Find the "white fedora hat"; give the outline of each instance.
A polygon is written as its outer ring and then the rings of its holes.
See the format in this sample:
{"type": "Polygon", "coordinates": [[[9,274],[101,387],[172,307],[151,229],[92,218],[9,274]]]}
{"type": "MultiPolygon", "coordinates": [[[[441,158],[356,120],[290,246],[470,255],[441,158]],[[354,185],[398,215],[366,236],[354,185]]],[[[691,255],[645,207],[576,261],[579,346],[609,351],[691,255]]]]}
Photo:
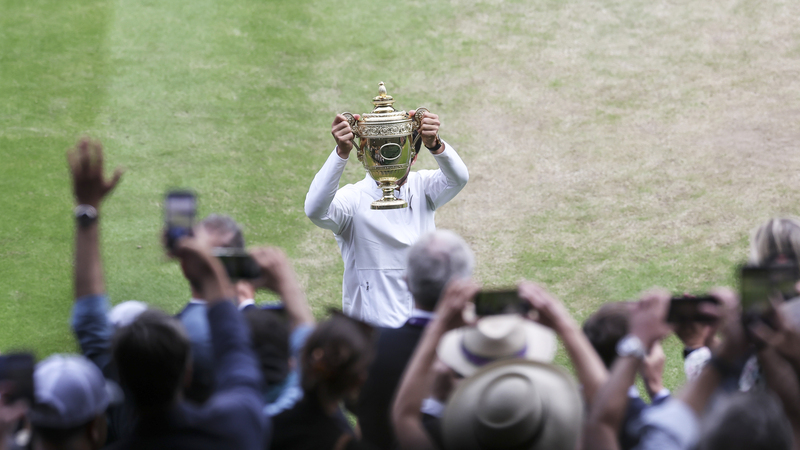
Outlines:
{"type": "Polygon", "coordinates": [[[520,359],[500,361],[485,367],[461,383],[448,402],[443,419],[443,433],[446,449],[481,450],[487,449],[574,450],[579,439],[583,415],[583,407],[577,385],[565,371],[549,364],[520,359]]]}
{"type": "Polygon", "coordinates": [[[449,331],[440,340],[437,350],[438,357],[451,368],[463,376],[467,377],[473,374],[482,366],[502,359],[521,358],[545,362],[551,362],[556,352],[556,335],[551,329],[516,315],[498,315],[481,318],[475,326],[464,327],[449,331]]]}

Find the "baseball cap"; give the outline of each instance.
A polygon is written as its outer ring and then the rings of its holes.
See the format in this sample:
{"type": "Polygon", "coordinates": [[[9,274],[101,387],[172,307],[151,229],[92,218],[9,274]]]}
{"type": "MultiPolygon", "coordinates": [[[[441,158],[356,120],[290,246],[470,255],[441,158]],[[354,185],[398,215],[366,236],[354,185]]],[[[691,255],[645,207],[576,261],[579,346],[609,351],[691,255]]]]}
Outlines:
{"type": "Polygon", "coordinates": [[[86,423],[106,410],[115,394],[112,387],[108,385],[102,373],[97,366],[83,356],[58,354],[49,357],[37,364],[34,374],[35,400],[29,416],[33,425],[48,428],[67,429],[86,423]]]}

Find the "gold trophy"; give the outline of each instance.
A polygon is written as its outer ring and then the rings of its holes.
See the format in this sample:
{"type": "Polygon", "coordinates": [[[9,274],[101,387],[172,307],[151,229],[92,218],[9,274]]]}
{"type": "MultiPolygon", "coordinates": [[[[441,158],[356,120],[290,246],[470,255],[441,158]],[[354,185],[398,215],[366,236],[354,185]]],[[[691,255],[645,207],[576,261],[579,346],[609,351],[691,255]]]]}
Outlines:
{"type": "Polygon", "coordinates": [[[392,105],[394,101],[393,97],[388,95],[384,83],[379,82],[379,96],[373,98],[374,109],[371,113],[363,114],[358,121],[349,111],[342,113],[347,119],[354,134],[359,140],[358,144],[354,142],[357,152],[357,157],[370,175],[379,184],[384,196],[371,204],[371,209],[382,210],[404,208],[408,206],[407,201],[394,197],[394,190],[398,188],[397,182],[408,174],[416,152],[415,150],[417,141],[421,136],[418,132],[412,143],[412,132],[419,130],[423,114],[429,110],[418,107],[412,119],[406,111],[396,111],[392,105]]]}

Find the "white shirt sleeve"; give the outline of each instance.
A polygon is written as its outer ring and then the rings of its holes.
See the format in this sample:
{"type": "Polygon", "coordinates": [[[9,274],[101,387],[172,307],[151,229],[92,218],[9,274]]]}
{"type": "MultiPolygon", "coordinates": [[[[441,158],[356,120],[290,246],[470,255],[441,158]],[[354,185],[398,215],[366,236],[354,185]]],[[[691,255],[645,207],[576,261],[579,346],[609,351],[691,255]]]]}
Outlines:
{"type": "Polygon", "coordinates": [[[692,450],[699,442],[700,430],[698,418],[694,411],[681,401],[673,398],[644,411],[640,420],[638,432],[642,438],[634,450],[692,450]]]}
{"type": "Polygon", "coordinates": [[[357,201],[357,197],[353,198],[356,194],[355,192],[343,192],[338,189],[340,179],[347,163],[347,159],[341,159],[335,148],[312,182],[305,200],[304,210],[306,214],[313,223],[322,228],[328,229],[338,234],[348,225],[355,207],[353,200],[357,201]]]}
{"type": "Polygon", "coordinates": [[[445,142],[441,141],[445,148],[443,152],[437,155],[433,155],[439,166],[440,170],[435,171],[433,175],[425,180],[425,193],[428,203],[434,210],[444,205],[458,194],[468,181],[469,177],[468,169],[454,149],[445,142]]]}

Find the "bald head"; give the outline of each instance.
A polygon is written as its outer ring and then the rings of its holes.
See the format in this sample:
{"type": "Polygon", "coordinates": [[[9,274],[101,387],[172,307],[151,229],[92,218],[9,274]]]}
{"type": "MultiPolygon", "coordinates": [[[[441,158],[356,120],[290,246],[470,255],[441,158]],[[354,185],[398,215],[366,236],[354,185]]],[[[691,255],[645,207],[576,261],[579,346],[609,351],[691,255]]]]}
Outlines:
{"type": "Polygon", "coordinates": [[[458,278],[465,278],[471,276],[474,266],[474,255],[465,241],[454,232],[447,230],[437,230],[423,236],[409,251],[406,277],[409,289],[413,297],[417,308],[433,311],[444,288],[451,279],[458,278]]]}

